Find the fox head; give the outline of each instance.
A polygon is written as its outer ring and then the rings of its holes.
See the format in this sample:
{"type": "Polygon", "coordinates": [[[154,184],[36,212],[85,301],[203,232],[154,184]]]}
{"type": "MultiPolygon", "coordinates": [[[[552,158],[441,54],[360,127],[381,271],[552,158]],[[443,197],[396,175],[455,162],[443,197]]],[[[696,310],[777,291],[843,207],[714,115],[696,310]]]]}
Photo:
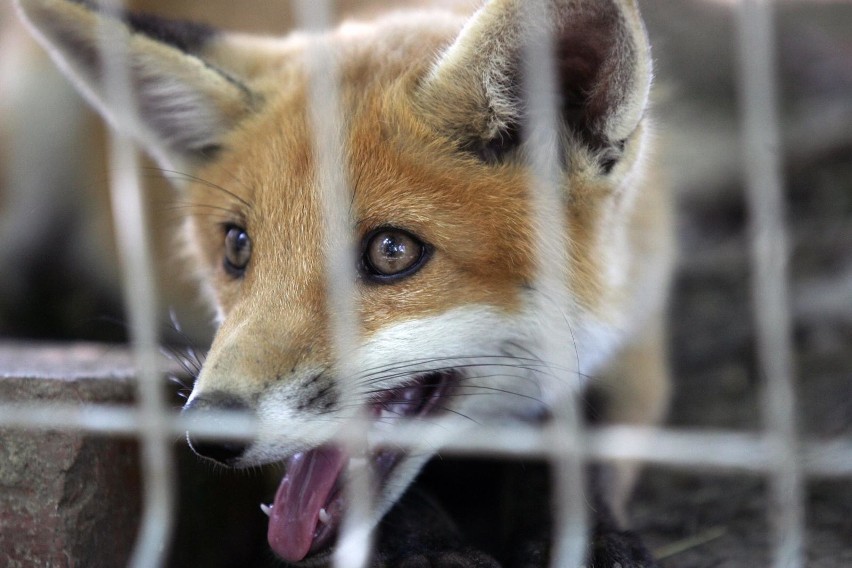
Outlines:
{"type": "MultiPolygon", "coordinates": [[[[551,372],[540,350],[542,333],[554,334],[578,360],[579,372],[563,379],[578,387],[604,363],[625,335],[636,331],[653,301],[636,291],[655,287],[653,243],[639,236],[655,192],[643,176],[648,143],[646,110],[651,76],[650,48],[633,0],[550,0],[546,2],[557,77],[560,198],[566,233],[553,237],[566,248],[568,305],[554,305],[562,325],[544,330],[531,306],[537,303],[537,234],[529,193],[530,166],[523,82],[523,0],[493,0],[471,14],[437,11],[392,14],[370,23],[348,23],[326,33],[298,33],[279,39],[224,33],[204,26],[98,11],[88,1],[17,0],[22,15],[64,71],[113,127],[135,138],[167,170],[183,173],[178,192],[192,207],[182,231],[198,277],[217,314],[219,328],[185,409],[191,413],[220,408],[249,410],[260,423],[257,439],[243,445],[190,442],[202,456],[237,467],[287,460],[287,472],[269,512],[269,543],[282,558],[295,563],[328,550],[346,503],[338,481],[356,460],[332,441],[339,428],[356,413],[366,413],[380,430],[403,420],[446,421],[448,433],[488,420],[531,420],[547,412],[541,377],[551,372]],[[334,342],[328,272],[329,248],[310,112],[310,49],[319,45],[329,53],[338,77],[342,163],[349,206],[345,229],[357,249],[351,268],[357,338],[344,370],[334,342]],[[105,32],[125,46],[136,112],[115,107],[102,80],[105,65],[100,50],[105,32]]],[[[376,521],[391,506],[430,456],[426,445],[414,449],[374,448],[366,457],[377,480],[376,521]]]]}

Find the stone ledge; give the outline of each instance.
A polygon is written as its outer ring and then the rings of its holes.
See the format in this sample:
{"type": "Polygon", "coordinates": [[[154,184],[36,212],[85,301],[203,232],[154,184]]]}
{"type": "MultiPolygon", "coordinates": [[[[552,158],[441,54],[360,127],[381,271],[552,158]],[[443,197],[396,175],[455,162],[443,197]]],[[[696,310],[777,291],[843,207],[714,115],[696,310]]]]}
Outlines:
{"type": "MultiPolygon", "coordinates": [[[[63,382],[78,381],[86,382],[107,379],[119,379],[127,388],[135,375],[129,350],[123,346],[85,343],[71,344],[50,344],[6,342],[0,344],[0,379],[50,379],[63,382]]],[[[35,385],[31,388],[41,389],[50,383],[45,383],[40,386],[35,385]]]]}
{"type": "MultiPolygon", "coordinates": [[[[0,567],[39,567],[126,566],[139,522],[141,486],[137,443],[132,440],[98,436],[83,432],[50,430],[38,432],[0,429],[0,567]]],[[[49,401],[84,404],[91,403],[130,404],[134,397],[133,371],[129,352],[122,347],[86,344],[64,345],[0,344],[0,401],[7,403],[49,401]]]]}

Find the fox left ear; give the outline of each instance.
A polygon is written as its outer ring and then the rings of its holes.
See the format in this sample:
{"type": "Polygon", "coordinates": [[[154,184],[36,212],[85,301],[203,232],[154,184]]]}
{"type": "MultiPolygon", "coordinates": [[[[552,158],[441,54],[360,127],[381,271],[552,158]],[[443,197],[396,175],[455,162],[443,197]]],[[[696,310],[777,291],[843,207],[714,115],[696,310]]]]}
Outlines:
{"type": "Polygon", "coordinates": [[[252,110],[256,97],[239,80],[204,59],[203,53],[208,44],[216,40],[217,31],[203,25],[169,21],[155,17],[107,13],[96,8],[87,0],[16,0],[22,16],[57,63],[98,111],[118,130],[134,137],[164,166],[175,169],[192,168],[220,148],[225,135],[252,110]],[[107,41],[121,42],[120,47],[126,51],[126,63],[137,112],[119,107],[111,99],[104,79],[102,50],[107,41]]]}
{"type": "MultiPolygon", "coordinates": [[[[651,80],[651,60],[646,32],[634,0],[546,0],[547,24],[554,42],[554,55],[564,132],[573,140],[583,144],[604,162],[613,162],[618,159],[625,141],[636,129],[646,108],[651,80]]],[[[517,144],[526,113],[523,92],[523,61],[524,41],[530,34],[524,29],[526,0],[492,0],[479,10],[467,24],[457,39],[444,53],[420,87],[418,94],[420,104],[467,149],[490,161],[498,159],[517,144]]]]}

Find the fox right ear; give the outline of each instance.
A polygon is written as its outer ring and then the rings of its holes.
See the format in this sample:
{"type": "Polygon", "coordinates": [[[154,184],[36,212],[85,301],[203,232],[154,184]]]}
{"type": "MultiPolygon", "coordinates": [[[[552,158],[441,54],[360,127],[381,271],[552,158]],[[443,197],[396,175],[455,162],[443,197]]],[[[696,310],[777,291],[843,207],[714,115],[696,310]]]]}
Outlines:
{"type": "Polygon", "coordinates": [[[205,46],[215,39],[217,32],[207,26],[166,20],[154,17],[108,13],[100,10],[87,0],[16,0],[23,18],[60,67],[84,95],[116,129],[135,138],[164,166],[174,169],[190,168],[204,160],[221,147],[224,136],[252,110],[257,98],[240,81],[202,59],[205,46]],[[117,107],[104,83],[102,50],[108,41],[123,42],[137,112],[117,107]]]}

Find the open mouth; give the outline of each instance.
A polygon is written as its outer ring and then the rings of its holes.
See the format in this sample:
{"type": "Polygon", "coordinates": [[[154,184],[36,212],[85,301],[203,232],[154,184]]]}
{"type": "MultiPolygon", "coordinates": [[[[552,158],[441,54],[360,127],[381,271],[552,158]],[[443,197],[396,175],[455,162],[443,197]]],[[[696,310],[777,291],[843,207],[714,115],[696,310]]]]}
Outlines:
{"type": "MultiPolygon", "coordinates": [[[[260,505],[269,518],[267,538],[270,546],[277,555],[288,562],[298,562],[311,555],[328,549],[337,534],[346,506],[342,480],[350,459],[340,447],[326,445],[296,454],[286,461],[286,471],[271,505],[260,505]]],[[[429,373],[416,377],[411,383],[399,388],[383,391],[372,400],[370,411],[377,421],[386,422],[437,415],[443,408],[441,402],[459,378],[455,371],[429,373]]],[[[404,455],[403,451],[380,448],[371,453],[369,461],[374,481],[381,487],[387,480],[396,465],[404,455]]]]}

